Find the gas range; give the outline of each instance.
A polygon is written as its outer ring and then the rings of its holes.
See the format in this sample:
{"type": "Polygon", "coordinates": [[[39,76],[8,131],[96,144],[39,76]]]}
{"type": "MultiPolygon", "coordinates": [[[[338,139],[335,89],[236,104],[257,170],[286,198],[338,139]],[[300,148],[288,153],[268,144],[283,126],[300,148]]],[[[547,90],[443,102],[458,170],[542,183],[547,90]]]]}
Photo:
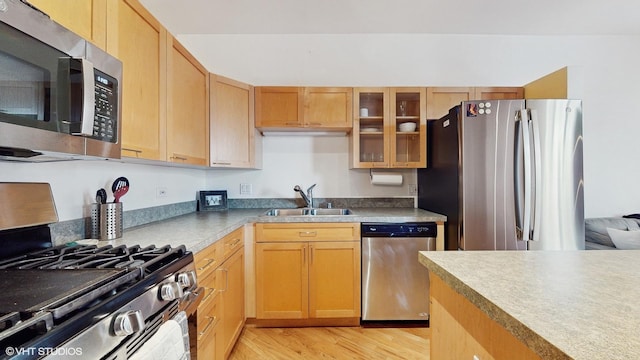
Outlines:
{"type": "MultiPolygon", "coordinates": [[[[72,244],[54,246],[42,239],[42,234],[48,234],[47,224],[8,229],[0,222],[0,289],[4,289],[0,294],[0,359],[51,359],[62,358],[93,359],[134,359],[141,349],[156,336],[168,336],[183,350],[176,359],[189,359],[189,348],[187,318],[195,309],[202,295],[198,288],[192,253],[183,246],[107,246],[72,244]],[[17,238],[21,239],[20,250],[16,250],[14,244],[17,238]],[[166,332],[169,325],[176,326],[172,333],[166,332]]],[[[0,182],[0,197],[4,185],[0,182]]]]}

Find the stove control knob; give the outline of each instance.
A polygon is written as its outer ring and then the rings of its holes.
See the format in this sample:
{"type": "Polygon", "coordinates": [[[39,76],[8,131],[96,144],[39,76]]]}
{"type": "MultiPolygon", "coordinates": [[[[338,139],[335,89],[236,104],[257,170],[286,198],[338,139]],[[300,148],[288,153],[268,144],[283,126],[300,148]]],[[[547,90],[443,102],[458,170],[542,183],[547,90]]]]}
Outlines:
{"type": "Polygon", "coordinates": [[[171,283],[166,283],[161,286],[160,291],[160,295],[161,299],[167,301],[171,301],[183,297],[183,293],[182,288],[178,283],[174,282],[169,282],[171,283]]]}
{"type": "Polygon", "coordinates": [[[144,329],[145,325],[144,318],[141,311],[129,311],[117,315],[114,322],[113,329],[114,334],[118,336],[127,336],[140,331],[144,329]]]}
{"type": "Polygon", "coordinates": [[[188,288],[195,284],[196,282],[195,272],[193,271],[188,271],[190,272],[181,273],[177,275],[177,281],[179,285],[183,288],[188,288]]]}

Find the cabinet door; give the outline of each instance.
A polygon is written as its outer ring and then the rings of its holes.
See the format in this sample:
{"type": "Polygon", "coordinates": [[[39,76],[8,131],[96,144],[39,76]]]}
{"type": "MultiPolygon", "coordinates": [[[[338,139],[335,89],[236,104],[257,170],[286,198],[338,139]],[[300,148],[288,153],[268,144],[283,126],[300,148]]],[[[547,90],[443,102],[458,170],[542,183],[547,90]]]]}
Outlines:
{"type": "Polygon", "coordinates": [[[452,107],[458,105],[462,102],[474,99],[475,94],[474,92],[474,88],[470,87],[429,87],[426,89],[427,119],[438,119],[447,114],[452,107]]]}
{"type": "Polygon", "coordinates": [[[155,160],[166,160],[166,106],[164,106],[166,97],[166,31],[156,19],[136,0],[121,0],[117,2],[117,9],[111,12],[108,24],[108,51],[123,62],[122,107],[122,156],[155,160]]]}
{"type": "Polygon", "coordinates": [[[474,89],[474,100],[489,100],[512,99],[524,99],[524,89],[521,87],[478,87],[474,89]]]}
{"type": "Polygon", "coordinates": [[[217,167],[256,168],[256,139],[254,119],[254,90],[252,86],[217,75],[211,74],[211,106],[210,110],[211,116],[211,134],[210,138],[211,158],[210,166],[217,167]]]}
{"type": "Polygon", "coordinates": [[[390,131],[390,156],[391,162],[390,167],[395,168],[422,168],[426,166],[426,89],[422,88],[390,88],[390,95],[391,104],[390,109],[391,113],[390,118],[391,122],[390,131]],[[415,130],[406,130],[405,126],[408,126],[415,123],[415,130]]]}
{"type": "Polygon", "coordinates": [[[221,265],[220,269],[223,273],[221,281],[223,281],[221,292],[222,302],[222,339],[225,359],[229,356],[237,339],[240,334],[245,322],[244,299],[244,248],[241,247],[221,265]]]}
{"type": "Polygon", "coordinates": [[[304,89],[304,105],[303,126],[307,127],[333,129],[337,130],[344,129],[352,129],[352,88],[308,87],[304,89]]]}
{"type": "Polygon", "coordinates": [[[167,63],[168,73],[167,100],[167,155],[168,161],[186,164],[208,166],[209,146],[209,72],[176,40],[170,35],[167,40],[170,44],[167,63]]]}
{"type": "Polygon", "coordinates": [[[256,319],[303,319],[308,317],[308,285],[307,244],[300,242],[283,242],[281,243],[256,243],[255,247],[256,267],[256,319]]]}
{"type": "Polygon", "coordinates": [[[255,115],[256,126],[259,128],[284,128],[300,126],[304,115],[303,98],[303,89],[296,87],[255,87],[255,100],[256,104],[255,115]]]}
{"type": "Polygon", "coordinates": [[[196,328],[196,342],[197,346],[196,359],[222,359],[220,350],[221,340],[219,323],[221,318],[220,300],[221,296],[216,296],[213,300],[199,305],[196,316],[197,321],[196,328]]]}
{"type": "Polygon", "coordinates": [[[106,51],[106,42],[107,0],[58,0],[54,1],[48,0],[29,0],[29,3],[33,5],[51,17],[51,19],[57,22],[84,38],[90,41],[102,49],[106,51]]]}
{"type": "Polygon", "coordinates": [[[350,157],[350,168],[371,168],[380,167],[385,168],[389,166],[389,150],[390,134],[389,109],[389,92],[387,88],[355,88],[353,97],[354,101],[353,112],[354,119],[353,124],[353,129],[350,138],[350,150],[352,153],[350,157]]]}
{"type": "Polygon", "coordinates": [[[309,284],[309,318],[331,318],[360,317],[360,304],[361,296],[360,269],[361,259],[359,242],[311,242],[309,246],[310,257],[309,284]]]}

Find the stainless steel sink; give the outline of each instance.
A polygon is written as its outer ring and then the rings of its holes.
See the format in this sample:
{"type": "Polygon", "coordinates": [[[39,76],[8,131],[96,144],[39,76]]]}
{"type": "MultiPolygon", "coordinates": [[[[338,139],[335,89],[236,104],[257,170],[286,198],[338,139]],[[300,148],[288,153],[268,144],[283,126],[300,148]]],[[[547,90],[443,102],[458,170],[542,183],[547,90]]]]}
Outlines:
{"type": "Polygon", "coordinates": [[[316,216],[339,215],[351,215],[351,209],[335,208],[287,208],[285,209],[272,209],[268,210],[265,214],[267,216],[316,216]]]}

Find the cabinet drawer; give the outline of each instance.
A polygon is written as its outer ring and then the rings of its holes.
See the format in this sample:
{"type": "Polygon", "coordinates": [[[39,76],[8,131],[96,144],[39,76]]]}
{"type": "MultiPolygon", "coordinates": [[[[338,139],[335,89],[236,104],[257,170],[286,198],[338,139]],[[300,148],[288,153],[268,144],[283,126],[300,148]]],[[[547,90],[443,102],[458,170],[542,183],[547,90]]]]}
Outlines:
{"type": "Polygon", "coordinates": [[[216,296],[213,300],[208,302],[205,306],[201,303],[197,311],[197,337],[198,343],[208,338],[218,325],[221,319],[221,315],[220,296],[216,296]]]}
{"type": "Polygon", "coordinates": [[[223,261],[224,261],[239,248],[244,245],[244,232],[242,226],[240,228],[225,236],[222,241],[223,243],[223,261]]]}
{"type": "Polygon", "coordinates": [[[204,287],[204,295],[197,309],[203,309],[210,305],[218,295],[220,292],[219,271],[214,271],[202,280],[198,281],[199,286],[204,287]]]}
{"type": "Polygon", "coordinates": [[[223,259],[223,241],[217,241],[217,242],[209,246],[205,249],[199,252],[194,255],[195,260],[196,272],[198,279],[204,279],[210,274],[222,263],[223,259]]]}
{"type": "Polygon", "coordinates": [[[256,226],[256,242],[300,241],[336,241],[340,240],[347,241],[360,241],[360,223],[258,223],[256,226]]]}

